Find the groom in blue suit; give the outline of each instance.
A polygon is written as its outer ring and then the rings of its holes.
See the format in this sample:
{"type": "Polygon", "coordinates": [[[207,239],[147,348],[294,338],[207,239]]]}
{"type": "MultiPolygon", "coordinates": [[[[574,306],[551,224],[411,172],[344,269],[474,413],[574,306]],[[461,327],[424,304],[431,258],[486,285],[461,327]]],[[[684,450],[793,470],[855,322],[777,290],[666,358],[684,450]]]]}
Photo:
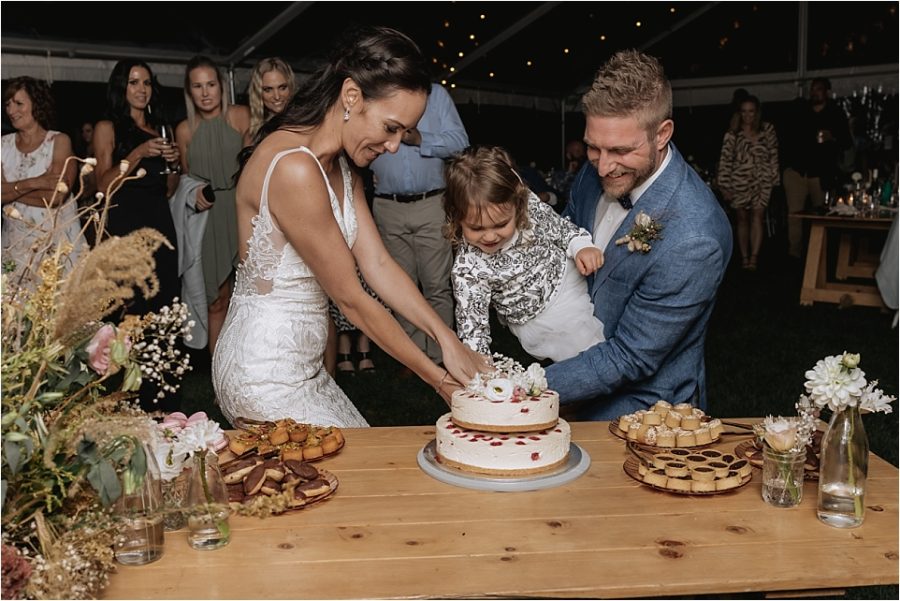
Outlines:
{"type": "Polygon", "coordinates": [[[563,405],[581,401],[575,417],[586,420],[605,420],[650,407],[659,399],[706,408],[704,348],[707,327],[717,293],[732,252],[732,235],[729,221],[711,191],[670,142],[674,130],[671,87],[658,60],[634,50],[618,52],[599,70],[591,89],[582,97],[586,120],[585,135],[589,159],[572,184],[571,201],[563,215],[594,234],[594,243],[605,250],[605,265],[588,280],[595,315],[604,323],[605,341],[546,369],[549,387],[559,392],[563,405]],[[657,238],[647,231],[659,228],[657,238]]]}

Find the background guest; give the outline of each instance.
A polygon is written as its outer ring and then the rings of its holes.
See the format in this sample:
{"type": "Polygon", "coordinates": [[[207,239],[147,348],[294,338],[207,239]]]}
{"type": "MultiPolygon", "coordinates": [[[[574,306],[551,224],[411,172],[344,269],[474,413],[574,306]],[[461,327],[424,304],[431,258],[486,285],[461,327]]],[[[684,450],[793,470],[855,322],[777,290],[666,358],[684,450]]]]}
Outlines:
{"type": "Polygon", "coordinates": [[[250,121],[249,136],[252,140],[261,125],[273,115],[282,112],[293,97],[296,91],[296,83],[294,74],[289,64],[277,57],[269,57],[261,60],[256,64],[252,72],[249,88],[250,121]]]}
{"type": "MultiPolygon", "coordinates": [[[[442,204],[444,186],[444,161],[468,146],[468,136],[451,97],[441,85],[432,84],[425,111],[417,126],[404,132],[397,154],[384,153],[370,165],[375,177],[375,193],[373,215],[384,244],[393,258],[420,288],[425,298],[449,328],[453,326],[453,298],[450,280],[453,250],[443,235],[444,215],[442,204]]],[[[407,320],[398,315],[398,320],[411,338],[436,363],[442,363],[441,347],[407,320]]]]}
{"type": "Polygon", "coordinates": [[[244,146],[249,143],[250,113],[246,106],[229,105],[220,69],[211,59],[197,55],[188,62],[185,73],[184,90],[187,118],[176,127],[176,138],[180,150],[182,171],[209,183],[196,192],[196,211],[209,211],[201,247],[201,257],[208,307],[208,333],[209,349],[212,354],[225,318],[231,294],[231,278],[238,261],[238,254],[234,176],[238,169],[237,155],[244,146]]]}
{"type": "MultiPolygon", "coordinates": [[[[789,214],[800,212],[808,207],[816,208],[824,206],[824,192],[833,189],[838,181],[843,153],[853,145],[847,117],[843,110],[830,100],[829,95],[832,86],[827,78],[816,78],[811,81],[808,101],[799,99],[782,134],[782,147],[784,168],[783,181],[789,214]]],[[[802,250],[802,221],[796,218],[788,218],[788,243],[790,256],[800,258],[802,250]]]]}
{"type": "Polygon", "coordinates": [[[778,141],[774,127],[770,123],[762,121],[760,103],[757,97],[749,95],[742,102],[733,115],[729,130],[724,135],[718,167],[718,183],[724,198],[736,212],[738,245],[741,253],[742,269],[756,271],[759,252],[762,244],[765,212],[773,189],[779,182],[778,141]]]}
{"type": "Polygon", "coordinates": [[[565,148],[565,170],[555,172],[550,184],[559,192],[560,200],[557,211],[561,212],[570,199],[570,192],[572,183],[576,175],[586,161],[586,147],[582,140],[574,139],[567,142],[565,148]]]}
{"type": "MultiPolygon", "coordinates": [[[[52,253],[60,242],[67,241],[74,247],[63,264],[67,269],[73,266],[84,243],[75,203],[71,201],[69,193],[54,194],[67,157],[73,154],[71,141],[68,135],[50,129],[55,113],[50,87],[44,82],[27,76],[10,79],[4,91],[4,105],[6,113],[15,131],[2,137],[2,234],[3,270],[20,275],[27,269],[35,270],[45,254],[52,253]],[[43,242],[46,246],[35,248],[36,242],[43,242]]],[[[76,162],[70,162],[62,180],[71,189],[77,173],[76,162]]]]}
{"type": "Polygon", "coordinates": [[[126,312],[140,315],[171,303],[173,298],[180,295],[175,230],[167,199],[177,180],[177,174],[163,174],[167,163],[178,161],[179,148],[160,137],[158,128],[162,111],[159,101],[158,85],[148,64],[136,59],[125,59],[116,64],[109,78],[107,93],[107,117],[95,125],[94,142],[97,161],[96,176],[98,190],[104,191],[120,173],[120,161],[127,160],[126,174],[132,175],[142,168],[147,172],[143,177],[125,182],[114,197],[108,213],[106,235],[121,236],[145,227],[156,229],[166,237],[173,247],[161,246],[155,254],[159,293],[150,300],[137,293],[126,307],[126,312]]]}

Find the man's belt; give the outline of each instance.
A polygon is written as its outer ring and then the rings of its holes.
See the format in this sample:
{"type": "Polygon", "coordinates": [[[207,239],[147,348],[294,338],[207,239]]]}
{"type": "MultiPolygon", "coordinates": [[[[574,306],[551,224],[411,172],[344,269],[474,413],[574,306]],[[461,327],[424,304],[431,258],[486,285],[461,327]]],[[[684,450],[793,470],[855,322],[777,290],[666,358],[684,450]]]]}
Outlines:
{"type": "Polygon", "coordinates": [[[414,202],[426,199],[435,196],[444,192],[444,188],[440,188],[425,192],[405,195],[406,194],[394,194],[376,193],[374,197],[392,200],[397,202],[406,203],[414,202]]]}

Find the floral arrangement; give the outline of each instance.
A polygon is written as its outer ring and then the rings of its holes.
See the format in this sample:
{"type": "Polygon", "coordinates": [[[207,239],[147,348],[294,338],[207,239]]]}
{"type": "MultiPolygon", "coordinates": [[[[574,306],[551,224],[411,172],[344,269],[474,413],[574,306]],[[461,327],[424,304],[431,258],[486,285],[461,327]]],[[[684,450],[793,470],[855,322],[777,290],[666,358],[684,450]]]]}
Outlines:
{"type": "MultiPolygon", "coordinates": [[[[176,390],[178,380],[190,367],[189,358],[175,347],[176,339],[188,330],[186,307],[178,302],[156,314],[109,320],[135,293],[136,288],[149,298],[158,291],[153,254],[167,240],[155,230],[143,229],[126,236],[103,239],[103,229],[112,196],[128,180],[143,177],[143,170],[126,177],[127,165],[120,165],[120,172],[107,189],[97,194],[96,202],[80,211],[87,224],[96,228],[98,245],[81,255],[68,273],[65,266],[72,245],[54,243],[57,224],[32,248],[36,249],[27,265],[5,265],[0,286],[2,301],[2,453],[3,598],[94,598],[103,589],[113,568],[113,548],[120,525],[110,508],[121,495],[137,488],[145,476],[147,463],[144,449],[154,427],[153,420],[132,401],[144,382],[155,381],[163,394],[176,390]]],[[[63,173],[73,159],[83,163],[80,174],[83,183],[96,161],[68,158],[63,173]]],[[[68,192],[61,176],[53,196],[68,192]]],[[[16,218],[5,207],[5,217],[16,218]]]]}
{"type": "Polygon", "coordinates": [[[189,460],[197,453],[208,451],[217,452],[228,446],[228,439],[218,423],[209,419],[205,412],[201,411],[188,416],[181,412],[175,412],[168,415],[153,429],[150,444],[160,470],[161,476],[164,481],[172,480],[182,473],[189,460]]]}
{"type": "Polygon", "coordinates": [[[526,369],[513,359],[499,354],[494,354],[494,370],[487,373],[480,373],[468,384],[467,389],[480,395],[492,401],[499,401],[520,400],[530,396],[537,396],[547,389],[547,383],[544,370],[538,363],[533,363],[526,369]]]}
{"type": "Polygon", "coordinates": [[[889,403],[897,397],[885,395],[881,389],[876,388],[878,380],[867,382],[863,371],[859,369],[860,355],[845,352],[841,355],[829,356],[817,362],[814,367],[806,372],[805,388],[811,401],[820,408],[827,408],[836,411],[849,407],[858,407],[861,412],[877,412],[890,413],[892,409],[889,403]]]}
{"type": "Polygon", "coordinates": [[[639,211],[635,218],[635,223],[629,233],[615,241],[616,246],[626,244],[629,252],[639,251],[645,254],[649,252],[652,248],[651,242],[662,239],[661,233],[663,228],[661,224],[642,211],[639,211]]]}

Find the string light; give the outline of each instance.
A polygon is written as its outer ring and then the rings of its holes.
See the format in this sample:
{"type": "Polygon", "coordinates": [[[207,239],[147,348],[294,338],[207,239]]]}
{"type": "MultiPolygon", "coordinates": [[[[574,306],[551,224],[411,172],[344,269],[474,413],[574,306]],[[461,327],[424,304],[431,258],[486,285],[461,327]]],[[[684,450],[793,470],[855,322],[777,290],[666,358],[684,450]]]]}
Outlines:
{"type": "Polygon", "coordinates": [[[569,48],[564,48],[563,52],[565,53],[563,54],[569,54],[570,51],[569,48]]]}
{"type": "Polygon", "coordinates": [[[604,34],[601,34],[600,39],[602,41],[606,41],[607,38],[606,37],[604,34]]]}
{"type": "Polygon", "coordinates": [[[531,60],[527,60],[526,63],[527,66],[529,67],[533,66],[533,64],[531,60]]]}
{"type": "Polygon", "coordinates": [[[459,52],[458,53],[459,58],[463,58],[464,56],[464,52],[461,51],[459,52]]]}
{"type": "Polygon", "coordinates": [[[481,20],[485,20],[486,19],[486,15],[484,14],[480,14],[480,18],[481,20]]]}
{"type": "Polygon", "coordinates": [[[470,40],[475,40],[475,34],[470,34],[469,37],[470,40]]]}
{"type": "Polygon", "coordinates": [[[640,28],[642,25],[641,21],[637,21],[635,24],[636,27],[640,28]]]}
{"type": "Polygon", "coordinates": [[[488,74],[490,78],[492,78],[496,75],[495,74],[492,70],[491,72],[488,73],[490,74],[488,74]]]}

